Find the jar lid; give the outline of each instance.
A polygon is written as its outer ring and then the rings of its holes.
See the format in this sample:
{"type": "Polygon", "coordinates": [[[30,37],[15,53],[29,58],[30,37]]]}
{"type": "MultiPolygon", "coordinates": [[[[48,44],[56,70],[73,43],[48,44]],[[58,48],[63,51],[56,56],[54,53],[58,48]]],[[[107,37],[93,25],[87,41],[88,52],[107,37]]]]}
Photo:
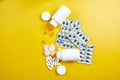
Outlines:
{"type": "Polygon", "coordinates": [[[66,73],[66,69],[65,66],[61,65],[57,67],[57,73],[60,75],[62,75],[66,73]]]}
{"type": "Polygon", "coordinates": [[[41,17],[43,21],[47,21],[50,20],[50,13],[48,12],[43,12],[41,16],[41,17]]]}

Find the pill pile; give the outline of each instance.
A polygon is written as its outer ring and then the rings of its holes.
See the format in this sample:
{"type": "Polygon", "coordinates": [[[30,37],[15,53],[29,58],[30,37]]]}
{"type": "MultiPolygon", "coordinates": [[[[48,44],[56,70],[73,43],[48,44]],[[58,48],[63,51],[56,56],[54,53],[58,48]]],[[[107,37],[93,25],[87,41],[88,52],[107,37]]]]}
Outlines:
{"type": "Polygon", "coordinates": [[[55,44],[47,45],[49,44],[44,44],[43,48],[44,50],[44,54],[46,57],[46,65],[49,70],[53,70],[56,65],[57,67],[56,71],[57,73],[57,74],[61,75],[65,74],[67,70],[65,66],[60,63],[62,61],[75,61],[79,63],[88,64],[92,64],[92,59],[94,48],[95,47],[91,44],[87,44],[87,43],[90,39],[87,34],[84,33],[81,28],[81,22],[76,21],[74,20],[70,20],[66,18],[70,15],[71,12],[69,8],[68,8],[64,5],[62,5],[55,13],[52,17],[51,19],[52,19],[51,21],[50,18],[50,13],[48,12],[44,12],[42,13],[41,18],[44,21],[48,21],[50,20],[50,25],[51,23],[54,28],[55,28],[59,25],[61,26],[61,30],[59,31],[57,35],[56,42],[55,44]],[[56,46],[60,46],[66,49],[62,49],[62,51],[59,47],[57,51],[55,51],[56,46]]]}
{"type": "Polygon", "coordinates": [[[45,43],[43,48],[44,48],[44,54],[46,56],[46,65],[48,67],[49,70],[52,70],[54,68],[54,66],[58,66],[58,68],[57,68],[57,72],[59,75],[62,75],[65,74],[66,70],[65,66],[61,65],[61,63],[59,63],[59,59],[54,57],[57,54],[55,53],[55,45],[52,44],[50,46],[46,44],[45,43]],[[53,57],[54,57],[54,58],[53,57]]]}

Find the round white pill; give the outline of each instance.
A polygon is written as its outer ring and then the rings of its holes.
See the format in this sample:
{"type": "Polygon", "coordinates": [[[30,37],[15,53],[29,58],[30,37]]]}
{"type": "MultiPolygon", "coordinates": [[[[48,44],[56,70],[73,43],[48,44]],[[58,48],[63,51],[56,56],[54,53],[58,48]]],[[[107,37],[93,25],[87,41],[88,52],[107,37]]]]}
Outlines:
{"type": "Polygon", "coordinates": [[[65,66],[60,65],[60,66],[57,67],[57,73],[60,75],[62,75],[66,73],[66,69],[65,66]]]}
{"type": "Polygon", "coordinates": [[[41,16],[42,20],[46,21],[50,20],[50,13],[48,12],[43,12],[41,16]]]}

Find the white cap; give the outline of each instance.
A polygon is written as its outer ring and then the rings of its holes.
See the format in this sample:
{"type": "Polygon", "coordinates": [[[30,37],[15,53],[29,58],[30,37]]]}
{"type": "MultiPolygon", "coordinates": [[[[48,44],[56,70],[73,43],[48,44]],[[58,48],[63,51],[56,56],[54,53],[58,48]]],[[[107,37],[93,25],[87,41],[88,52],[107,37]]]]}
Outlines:
{"type": "Polygon", "coordinates": [[[60,66],[57,67],[57,73],[60,75],[62,75],[66,73],[66,69],[65,66],[60,65],[60,66]]]}
{"type": "Polygon", "coordinates": [[[58,24],[55,20],[51,20],[50,23],[51,24],[55,27],[59,26],[58,25],[58,24]]]}
{"type": "Polygon", "coordinates": [[[50,20],[50,13],[48,12],[43,12],[41,16],[41,17],[43,21],[47,21],[50,20]]]}

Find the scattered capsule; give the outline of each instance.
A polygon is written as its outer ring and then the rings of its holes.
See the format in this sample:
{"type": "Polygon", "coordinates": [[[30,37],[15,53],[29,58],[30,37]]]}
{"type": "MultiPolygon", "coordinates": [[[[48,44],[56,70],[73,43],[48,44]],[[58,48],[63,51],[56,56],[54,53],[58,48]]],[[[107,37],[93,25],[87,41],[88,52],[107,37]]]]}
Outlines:
{"type": "Polygon", "coordinates": [[[85,39],[85,42],[89,41],[87,40],[89,39],[85,39]]]}
{"type": "Polygon", "coordinates": [[[75,36],[72,37],[75,38],[75,36]]]}
{"type": "Polygon", "coordinates": [[[80,32],[77,32],[78,35],[80,32]]]}
{"type": "Polygon", "coordinates": [[[68,22],[66,22],[66,25],[68,25],[68,22]]]}
{"type": "Polygon", "coordinates": [[[86,37],[82,37],[83,41],[85,38],[86,37]]]}
{"type": "Polygon", "coordinates": [[[72,35],[69,35],[70,38],[72,35]]]}
{"type": "Polygon", "coordinates": [[[65,21],[63,21],[63,26],[65,23],[65,21]]]}
{"type": "Polygon", "coordinates": [[[76,28],[77,31],[79,28],[76,28]]]}
{"type": "Polygon", "coordinates": [[[81,37],[82,35],[83,34],[78,35],[81,37]]]}

